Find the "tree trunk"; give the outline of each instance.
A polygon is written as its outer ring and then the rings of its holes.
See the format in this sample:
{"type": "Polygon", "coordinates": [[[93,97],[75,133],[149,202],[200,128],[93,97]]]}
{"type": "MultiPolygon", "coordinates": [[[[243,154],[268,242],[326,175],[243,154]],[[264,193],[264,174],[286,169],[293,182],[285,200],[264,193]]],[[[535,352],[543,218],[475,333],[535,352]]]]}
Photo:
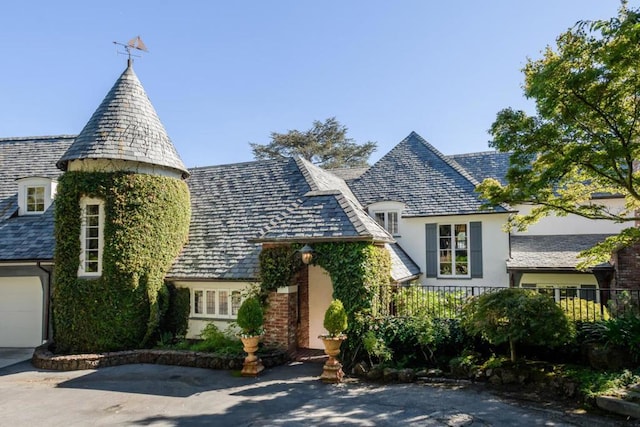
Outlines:
{"type": "Polygon", "coordinates": [[[516,361],[516,351],[515,344],[514,340],[510,338],[509,341],[510,351],[511,361],[514,362],[516,361]]]}

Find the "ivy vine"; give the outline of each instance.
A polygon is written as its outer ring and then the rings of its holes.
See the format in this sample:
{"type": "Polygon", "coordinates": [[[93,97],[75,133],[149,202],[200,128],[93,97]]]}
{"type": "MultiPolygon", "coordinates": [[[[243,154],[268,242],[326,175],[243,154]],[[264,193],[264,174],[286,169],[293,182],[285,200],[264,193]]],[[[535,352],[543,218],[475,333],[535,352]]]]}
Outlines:
{"type": "Polygon", "coordinates": [[[54,334],[57,351],[62,353],[81,352],[97,352],[147,347],[158,335],[169,292],[165,286],[164,277],[187,240],[190,218],[189,190],[185,182],[175,178],[123,172],[66,172],[59,180],[55,204],[55,277],[53,297],[54,334]],[[104,201],[105,214],[101,277],[94,278],[79,278],[78,271],[81,248],[80,236],[81,228],[80,201],[82,197],[100,198],[104,201]]]}

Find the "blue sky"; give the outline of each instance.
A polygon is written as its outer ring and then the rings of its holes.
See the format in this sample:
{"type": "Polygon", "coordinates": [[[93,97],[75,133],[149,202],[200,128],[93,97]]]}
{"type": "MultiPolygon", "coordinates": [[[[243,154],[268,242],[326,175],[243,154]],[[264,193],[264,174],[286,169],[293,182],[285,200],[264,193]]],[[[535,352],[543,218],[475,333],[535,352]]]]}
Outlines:
{"type": "MultiPolygon", "coordinates": [[[[349,129],[349,136],[359,142],[376,141],[379,149],[370,160],[375,161],[414,130],[447,155],[488,150],[488,129],[500,109],[510,106],[533,112],[533,103],[522,98],[522,69],[528,57],[534,58],[562,32],[579,20],[604,19],[617,15],[619,0],[486,0],[430,1],[426,0],[220,1],[53,1],[4,2],[0,16],[0,50],[4,60],[0,73],[0,137],[78,134],[124,68],[127,57],[117,54],[113,41],[125,42],[139,34],[151,52],[135,59],[134,68],[187,167],[251,161],[249,142],[268,143],[271,131],[307,130],[314,121],[334,116],[349,129]]],[[[639,7],[640,0],[629,1],[630,7],[639,7]]]]}

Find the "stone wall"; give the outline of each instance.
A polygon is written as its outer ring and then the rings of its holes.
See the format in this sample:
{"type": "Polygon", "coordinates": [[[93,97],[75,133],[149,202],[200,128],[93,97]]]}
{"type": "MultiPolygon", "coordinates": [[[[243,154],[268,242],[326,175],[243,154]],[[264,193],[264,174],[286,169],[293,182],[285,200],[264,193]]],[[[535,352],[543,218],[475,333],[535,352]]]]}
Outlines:
{"type": "MultiPolygon", "coordinates": [[[[103,367],[142,363],[183,366],[211,369],[220,369],[237,370],[242,369],[244,357],[234,357],[222,356],[211,353],[175,350],[166,350],[148,349],[90,354],[64,355],[56,355],[49,350],[49,343],[36,348],[31,362],[36,368],[50,370],[64,371],[94,369],[103,367]]],[[[265,367],[272,367],[286,363],[289,358],[285,352],[281,351],[266,355],[258,354],[265,367]]]]}

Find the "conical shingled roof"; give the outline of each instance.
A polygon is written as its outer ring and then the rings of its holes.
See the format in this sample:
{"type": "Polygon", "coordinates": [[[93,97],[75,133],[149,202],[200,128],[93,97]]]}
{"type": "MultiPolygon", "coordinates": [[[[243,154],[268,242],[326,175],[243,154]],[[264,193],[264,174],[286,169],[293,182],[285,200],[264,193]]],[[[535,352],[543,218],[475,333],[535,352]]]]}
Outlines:
{"type": "Polygon", "coordinates": [[[170,168],[179,171],[185,179],[190,174],[185,167],[130,63],[127,68],[121,75],[71,146],[55,165],[62,170],[66,170],[68,161],[82,159],[100,159],[133,161],[170,168]]]}

